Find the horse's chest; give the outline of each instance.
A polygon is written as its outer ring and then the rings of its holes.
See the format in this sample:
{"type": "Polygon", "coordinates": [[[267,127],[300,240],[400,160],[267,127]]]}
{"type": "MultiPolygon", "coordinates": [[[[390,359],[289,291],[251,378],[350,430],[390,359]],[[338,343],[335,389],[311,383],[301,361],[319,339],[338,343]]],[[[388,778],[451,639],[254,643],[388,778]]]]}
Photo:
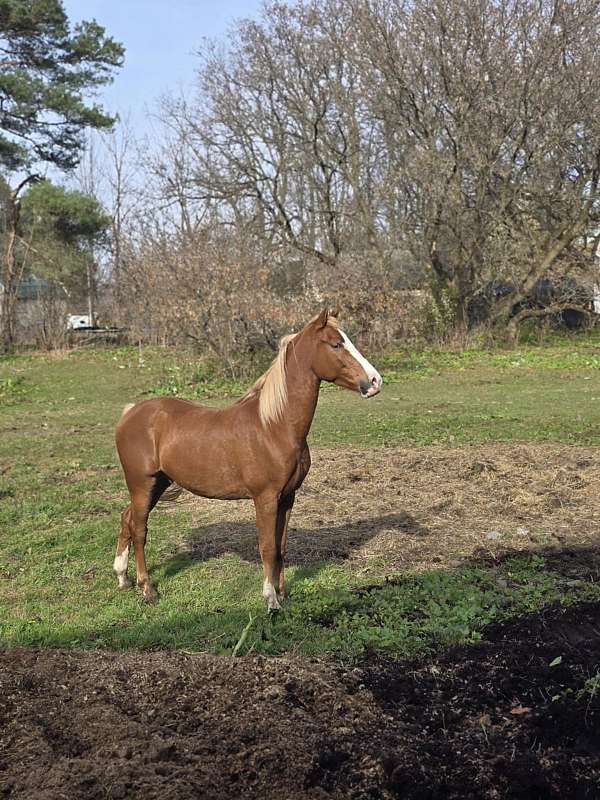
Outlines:
{"type": "Polygon", "coordinates": [[[296,491],[300,487],[309,471],[311,464],[310,454],[307,447],[300,455],[297,461],[294,469],[285,488],[286,492],[296,491]]]}

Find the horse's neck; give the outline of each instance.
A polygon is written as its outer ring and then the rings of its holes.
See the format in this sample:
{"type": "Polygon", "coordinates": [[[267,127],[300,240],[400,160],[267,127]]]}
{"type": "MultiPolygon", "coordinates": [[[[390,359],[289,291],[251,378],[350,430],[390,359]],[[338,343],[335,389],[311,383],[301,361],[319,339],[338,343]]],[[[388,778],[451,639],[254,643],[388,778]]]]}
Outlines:
{"type": "Polygon", "coordinates": [[[308,435],[317,405],[320,382],[308,364],[307,360],[303,356],[300,342],[294,352],[293,348],[288,356],[286,372],[287,390],[287,400],[281,424],[288,430],[297,443],[303,443],[308,435]]]}

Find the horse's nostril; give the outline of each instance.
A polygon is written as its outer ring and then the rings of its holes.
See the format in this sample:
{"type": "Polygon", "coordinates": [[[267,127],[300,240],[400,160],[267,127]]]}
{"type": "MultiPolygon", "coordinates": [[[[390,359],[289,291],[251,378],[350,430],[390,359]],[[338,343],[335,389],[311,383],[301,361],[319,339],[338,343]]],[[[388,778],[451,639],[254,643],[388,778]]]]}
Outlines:
{"type": "Polygon", "coordinates": [[[378,378],[375,376],[374,376],[371,381],[371,382],[373,386],[377,386],[378,384],[378,378]]]}

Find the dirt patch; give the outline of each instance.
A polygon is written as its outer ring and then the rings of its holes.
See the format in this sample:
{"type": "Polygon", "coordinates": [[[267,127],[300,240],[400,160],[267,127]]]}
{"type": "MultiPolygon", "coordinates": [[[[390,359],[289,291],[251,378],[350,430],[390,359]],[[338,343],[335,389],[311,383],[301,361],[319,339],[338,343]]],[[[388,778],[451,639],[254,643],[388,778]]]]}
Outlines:
{"type": "Polygon", "coordinates": [[[385,711],[407,732],[401,745],[387,755],[388,787],[403,800],[431,798],[517,798],[539,800],[554,798],[594,798],[600,797],[600,603],[589,603],[566,609],[556,606],[518,621],[489,627],[485,632],[486,643],[475,647],[458,647],[436,659],[415,665],[378,660],[365,669],[364,680],[385,711]]]}
{"type": "MultiPolygon", "coordinates": [[[[291,521],[287,561],[300,566],[324,561],[352,561],[357,570],[413,570],[452,567],[471,557],[498,557],[508,550],[531,550],[595,546],[600,528],[600,453],[599,449],[550,445],[503,445],[448,447],[314,450],[312,471],[298,494],[291,521]]],[[[190,508],[194,526],[183,545],[195,558],[207,559],[226,553],[235,553],[247,561],[258,560],[252,502],[212,501],[189,496],[174,508],[190,508]]]]}
{"type": "Polygon", "coordinates": [[[331,665],[282,659],[248,658],[237,660],[207,656],[166,653],[131,654],[16,650],[0,653],[2,703],[0,707],[0,795],[13,798],[156,798],[319,797],[322,773],[334,776],[333,783],[364,796],[384,782],[377,734],[384,717],[373,697],[349,675],[344,683],[331,665]]]}
{"type": "Polygon", "coordinates": [[[598,798],[600,791],[600,701],[594,692],[576,693],[600,666],[600,603],[545,610],[543,614],[487,629],[485,643],[472,648],[459,647],[438,658],[415,664],[375,660],[348,671],[327,662],[254,658],[235,659],[173,653],[113,653],[15,650],[0,652],[0,795],[16,799],[173,798],[326,798],[429,800],[447,798],[529,798],[598,798]]]}

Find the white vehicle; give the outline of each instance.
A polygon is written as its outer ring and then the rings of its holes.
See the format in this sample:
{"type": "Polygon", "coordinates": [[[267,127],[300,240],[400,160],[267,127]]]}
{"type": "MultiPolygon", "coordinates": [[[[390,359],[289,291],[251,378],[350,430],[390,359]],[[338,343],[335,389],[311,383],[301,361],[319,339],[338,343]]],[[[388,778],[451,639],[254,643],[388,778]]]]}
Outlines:
{"type": "Polygon", "coordinates": [[[90,316],[88,315],[69,314],[67,317],[67,330],[74,330],[90,328],[92,327],[90,316]]]}

